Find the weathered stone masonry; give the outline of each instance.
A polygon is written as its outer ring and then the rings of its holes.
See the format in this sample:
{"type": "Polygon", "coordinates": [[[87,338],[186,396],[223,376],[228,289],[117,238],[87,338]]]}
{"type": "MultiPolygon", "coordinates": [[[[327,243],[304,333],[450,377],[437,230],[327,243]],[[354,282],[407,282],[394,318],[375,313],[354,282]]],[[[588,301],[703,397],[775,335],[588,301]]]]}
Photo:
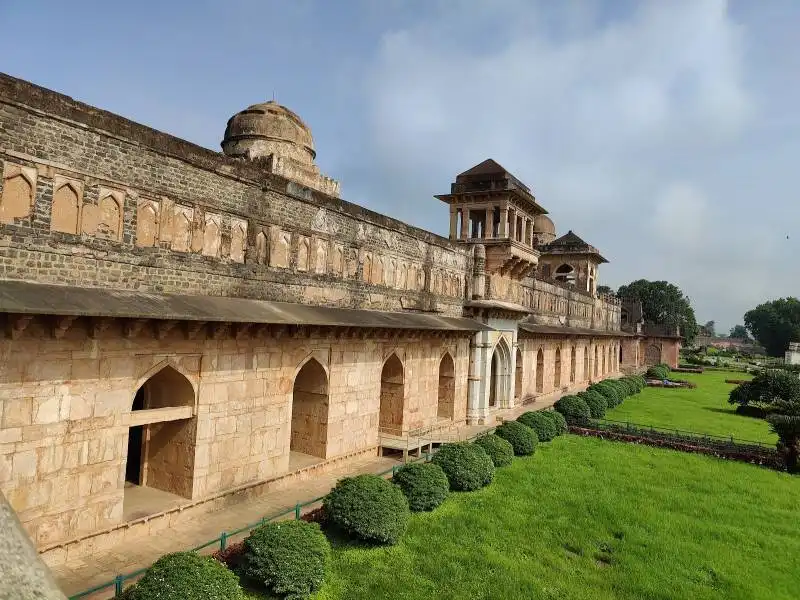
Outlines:
{"type": "Polygon", "coordinates": [[[555,239],[555,228],[528,188],[491,160],[460,175],[446,199],[461,223],[447,239],[341,200],[338,182],[318,171],[311,132],[293,112],[272,102],[250,106],[230,119],[219,154],[20,80],[0,75],[0,391],[0,486],[50,563],[79,557],[142,533],[119,526],[140,516],[137,492],[147,488],[193,504],[292,474],[388,448],[391,442],[468,423],[492,423],[506,410],[528,403],[542,405],[598,379],[641,367],[647,354],[642,336],[620,330],[620,302],[594,294],[599,253],[575,236],[555,239]],[[580,282],[537,272],[540,257],[557,272],[565,252],[581,258],[580,282]]]}

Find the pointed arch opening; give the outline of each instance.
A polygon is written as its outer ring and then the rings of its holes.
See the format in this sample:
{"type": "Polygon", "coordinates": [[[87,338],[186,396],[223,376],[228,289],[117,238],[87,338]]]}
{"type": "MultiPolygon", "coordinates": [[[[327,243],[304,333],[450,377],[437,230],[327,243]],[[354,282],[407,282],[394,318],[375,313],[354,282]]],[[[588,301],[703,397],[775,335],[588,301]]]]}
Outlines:
{"type": "Polygon", "coordinates": [[[144,382],[137,391],[133,399],[127,441],[127,450],[125,468],[125,490],[123,510],[124,519],[128,520],[163,510],[165,504],[174,504],[176,497],[192,498],[197,425],[195,416],[165,420],[154,409],[187,407],[186,414],[192,415],[196,393],[190,381],[176,369],[167,365],[144,382]],[[150,492],[141,492],[140,488],[149,488],[150,492]],[[160,494],[152,490],[168,493],[160,494]]]}
{"type": "Polygon", "coordinates": [[[556,348],[555,352],[554,365],[554,387],[557,391],[561,386],[561,353],[560,348],[556,348]]]}
{"type": "Polygon", "coordinates": [[[623,364],[623,346],[621,343],[618,348],[618,366],[623,364]]]}
{"type": "Polygon", "coordinates": [[[405,389],[404,384],[404,367],[397,354],[393,353],[384,363],[381,374],[379,421],[379,428],[389,434],[399,434],[402,430],[403,422],[404,400],[405,389]]]}
{"type": "Polygon", "coordinates": [[[290,452],[295,452],[321,458],[326,458],[327,452],[327,433],[329,398],[328,391],[328,377],[324,368],[316,359],[311,358],[302,367],[296,375],[293,387],[291,423],[290,452]]]}
{"type": "Polygon", "coordinates": [[[516,352],[515,375],[515,398],[520,399],[523,395],[523,356],[521,351],[518,347],[516,352]]]}
{"type": "Polygon", "coordinates": [[[607,372],[606,356],[605,347],[601,347],[600,352],[602,362],[601,375],[605,375],[607,372]]]}
{"type": "Polygon", "coordinates": [[[570,383],[574,383],[576,378],[576,347],[572,346],[570,350],[570,374],[569,379],[570,383]]]}
{"type": "Polygon", "coordinates": [[[608,351],[608,364],[609,372],[613,372],[615,371],[614,364],[614,357],[613,346],[609,346],[608,351]]]}
{"type": "Polygon", "coordinates": [[[505,406],[509,406],[510,380],[510,367],[511,355],[507,343],[503,337],[496,345],[491,359],[490,370],[489,407],[505,406]]]}
{"type": "Polygon", "coordinates": [[[439,368],[438,387],[437,410],[437,417],[440,419],[446,419],[450,420],[454,419],[455,405],[455,373],[454,362],[449,352],[444,354],[440,361],[439,368]]]}
{"type": "Polygon", "coordinates": [[[536,393],[543,394],[544,384],[544,354],[542,349],[540,348],[537,353],[536,374],[536,393]]]}
{"type": "Polygon", "coordinates": [[[594,373],[594,378],[598,377],[599,366],[598,363],[598,347],[594,345],[594,369],[593,367],[594,373]]]}

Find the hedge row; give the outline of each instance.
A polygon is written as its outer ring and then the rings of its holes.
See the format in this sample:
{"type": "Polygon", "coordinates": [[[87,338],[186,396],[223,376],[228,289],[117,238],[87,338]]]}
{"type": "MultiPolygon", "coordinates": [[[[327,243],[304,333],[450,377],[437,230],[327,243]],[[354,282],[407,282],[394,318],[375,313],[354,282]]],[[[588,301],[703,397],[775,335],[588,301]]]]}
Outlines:
{"type": "Polygon", "coordinates": [[[605,416],[606,410],[621,404],[623,400],[629,396],[639,393],[646,385],[645,378],[641,376],[629,376],[618,379],[607,379],[591,385],[584,391],[577,394],[564,396],[557,401],[554,406],[555,410],[562,415],[569,425],[586,425],[593,419],[601,419],[605,416]]]}
{"type": "MultiPolygon", "coordinates": [[[[533,455],[540,440],[548,441],[567,431],[567,422],[560,413],[553,411],[527,412],[517,420],[503,423],[494,432],[480,436],[474,443],[464,442],[443,444],[429,462],[406,464],[395,471],[391,480],[369,474],[343,478],[324,499],[321,511],[327,528],[366,543],[387,545],[396,543],[406,531],[411,511],[430,511],[439,506],[451,492],[477,490],[491,483],[497,468],[511,464],[514,456],[533,455]]],[[[253,530],[245,541],[213,558],[190,552],[181,552],[162,556],[124,596],[128,600],[153,600],[172,597],[190,600],[245,600],[239,580],[274,597],[298,600],[307,598],[322,587],[330,562],[331,546],[319,523],[305,520],[270,522],[253,530]]]]}

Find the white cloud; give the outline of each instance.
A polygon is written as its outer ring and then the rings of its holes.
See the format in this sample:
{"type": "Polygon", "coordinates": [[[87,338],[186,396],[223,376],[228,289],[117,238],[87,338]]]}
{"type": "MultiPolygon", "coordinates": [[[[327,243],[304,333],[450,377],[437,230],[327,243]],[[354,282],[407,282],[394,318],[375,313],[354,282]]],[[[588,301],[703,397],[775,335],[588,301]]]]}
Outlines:
{"type": "MultiPolygon", "coordinates": [[[[762,269],[746,252],[732,251],[738,260],[724,264],[705,251],[718,242],[731,247],[731,229],[714,230],[732,211],[742,211],[750,200],[725,194],[718,181],[702,173],[702,164],[737,147],[756,119],[758,107],[745,82],[745,28],[731,19],[725,0],[652,1],[635,4],[634,12],[589,25],[571,4],[511,1],[502,3],[503,18],[483,27],[483,36],[492,36],[493,43],[475,44],[471,36],[456,37],[446,15],[385,35],[367,80],[369,126],[377,165],[391,175],[387,182],[403,180],[388,193],[404,201],[399,209],[393,204],[391,213],[442,233],[446,227],[444,212],[430,211],[430,195],[447,188],[430,189],[431,181],[442,181],[491,155],[529,184],[551,213],[560,233],[572,228],[607,254],[613,263],[606,271],[614,286],[638,277],[671,278],[696,300],[699,315],[725,323],[739,319],[752,295],[739,293],[740,298],[718,296],[719,281],[728,282],[746,272],[762,269]],[[580,27],[563,27],[564,35],[550,35],[548,23],[581,19],[580,27]],[[712,278],[702,266],[706,259],[716,270],[712,278]]],[[[473,33],[482,29],[467,14],[460,13],[458,26],[473,33]]]]}

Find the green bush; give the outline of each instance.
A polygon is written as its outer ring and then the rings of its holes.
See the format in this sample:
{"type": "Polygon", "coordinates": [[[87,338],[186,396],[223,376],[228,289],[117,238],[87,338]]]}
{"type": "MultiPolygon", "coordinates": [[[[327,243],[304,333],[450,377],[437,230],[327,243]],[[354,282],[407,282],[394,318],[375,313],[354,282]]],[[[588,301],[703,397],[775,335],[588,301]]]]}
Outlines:
{"type": "Polygon", "coordinates": [[[583,399],[589,407],[592,418],[599,419],[603,418],[608,407],[606,399],[602,394],[594,390],[587,390],[576,395],[583,399]]]}
{"type": "Polygon", "coordinates": [[[522,456],[526,456],[534,454],[538,441],[537,435],[534,430],[517,421],[506,421],[495,429],[495,434],[511,443],[515,455],[522,456]]]}
{"type": "Polygon", "coordinates": [[[540,411],[545,415],[551,419],[554,423],[556,427],[557,435],[561,435],[568,431],[568,426],[565,417],[561,413],[556,410],[548,410],[546,411],[540,411]]]}
{"type": "Polygon", "coordinates": [[[604,380],[589,386],[588,391],[592,391],[598,393],[604,397],[608,408],[612,408],[620,404],[624,398],[622,390],[617,382],[610,380],[604,380]]]}
{"type": "Polygon", "coordinates": [[[591,411],[585,400],[575,395],[567,395],[559,399],[554,405],[554,409],[560,413],[569,425],[585,425],[589,423],[591,416],[591,411]]]}
{"type": "Polygon", "coordinates": [[[492,460],[495,467],[502,467],[510,465],[513,461],[514,453],[513,447],[510,442],[494,434],[490,433],[479,437],[475,441],[476,444],[482,447],[492,460]]]}
{"type": "Polygon", "coordinates": [[[633,378],[628,376],[618,380],[624,389],[626,397],[633,395],[639,392],[638,384],[633,378]]]}
{"type": "Polygon", "coordinates": [[[495,468],[491,458],[480,445],[463,442],[443,444],[432,458],[432,462],[440,466],[447,476],[452,491],[474,491],[488,484],[493,480],[495,468]]]}
{"type": "Polygon", "coordinates": [[[353,477],[347,477],[340,480],[335,487],[322,501],[325,513],[330,522],[355,538],[374,543],[393,544],[397,542],[404,532],[408,524],[410,513],[408,501],[399,487],[376,475],[364,474],[353,477]]]}
{"type": "Polygon", "coordinates": [[[130,600],[160,600],[164,599],[199,600],[244,600],[244,595],[240,587],[238,577],[221,563],[208,556],[202,556],[193,552],[178,552],[162,556],[149,568],[138,582],[126,591],[126,597],[130,600]]]}
{"type": "Polygon", "coordinates": [[[655,365],[650,367],[649,367],[646,373],[646,377],[650,379],[657,379],[661,380],[668,379],[670,373],[669,368],[664,365],[655,365]]]}
{"type": "Polygon", "coordinates": [[[560,434],[559,427],[555,421],[544,411],[528,411],[519,416],[517,420],[524,425],[531,428],[536,434],[539,441],[545,442],[550,441],[560,434]]]}
{"type": "Polygon", "coordinates": [[[405,495],[412,511],[430,511],[442,504],[449,494],[449,482],[441,467],[432,463],[410,463],[399,468],[393,476],[392,481],[399,486],[405,495]]]}
{"type": "Polygon", "coordinates": [[[253,530],[245,541],[239,572],[247,579],[263,587],[271,594],[294,600],[305,599],[321,588],[327,572],[331,551],[330,544],[317,523],[311,523],[301,520],[287,521],[264,524],[253,530]]]}

